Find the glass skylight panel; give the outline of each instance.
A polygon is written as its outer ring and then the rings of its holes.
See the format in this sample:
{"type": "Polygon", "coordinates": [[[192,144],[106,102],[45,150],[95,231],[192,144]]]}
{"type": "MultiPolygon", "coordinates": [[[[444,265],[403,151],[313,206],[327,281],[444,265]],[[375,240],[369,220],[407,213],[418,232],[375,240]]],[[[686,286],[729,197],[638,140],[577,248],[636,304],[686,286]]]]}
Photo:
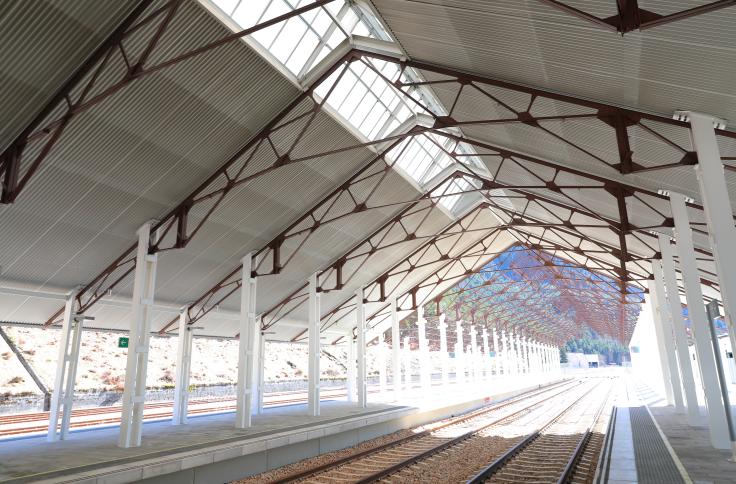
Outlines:
{"type": "MultiPolygon", "coordinates": [[[[380,139],[390,134],[410,118],[418,114],[429,114],[411,98],[417,99],[438,115],[445,115],[444,110],[428,89],[416,86],[406,95],[391,84],[399,78],[406,83],[421,80],[411,69],[400,70],[396,64],[379,60],[362,60],[347,65],[346,69],[339,68],[330,77],[315,88],[315,94],[323,98],[328,95],[327,104],[352,126],[370,140],[380,139]]],[[[380,21],[367,11],[347,0],[336,0],[323,6],[315,8],[301,15],[256,32],[251,37],[266,50],[298,79],[303,79],[311,69],[351,34],[391,41],[390,37],[380,21]]],[[[396,162],[399,167],[423,186],[454,161],[443,150],[451,151],[458,144],[444,137],[429,134],[406,139],[403,154],[396,162]]],[[[315,0],[210,0],[242,28],[247,28],[309,4],[315,0]]],[[[441,203],[450,210],[455,206],[460,197],[444,197],[441,203]]],[[[463,160],[478,167],[483,167],[479,160],[468,157],[463,160]]],[[[457,152],[472,151],[465,147],[457,152]]]]}

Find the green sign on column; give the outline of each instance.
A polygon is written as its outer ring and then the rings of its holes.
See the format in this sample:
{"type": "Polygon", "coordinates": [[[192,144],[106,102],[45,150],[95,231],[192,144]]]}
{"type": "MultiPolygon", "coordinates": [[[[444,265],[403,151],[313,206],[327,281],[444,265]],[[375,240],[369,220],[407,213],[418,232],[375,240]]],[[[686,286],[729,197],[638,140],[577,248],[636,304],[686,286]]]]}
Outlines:
{"type": "Polygon", "coordinates": [[[119,337],[118,342],[118,347],[121,348],[128,348],[129,344],[129,337],[119,337]]]}

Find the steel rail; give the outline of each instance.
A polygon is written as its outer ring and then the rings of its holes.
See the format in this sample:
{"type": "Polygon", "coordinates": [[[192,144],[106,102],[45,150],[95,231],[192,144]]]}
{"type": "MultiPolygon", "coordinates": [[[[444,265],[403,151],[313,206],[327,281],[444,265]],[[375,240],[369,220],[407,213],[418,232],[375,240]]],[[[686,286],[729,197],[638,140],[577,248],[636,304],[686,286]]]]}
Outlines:
{"type": "MultiPolygon", "coordinates": [[[[571,410],[578,405],[595,390],[602,384],[598,383],[581,397],[575,401],[537,430],[512,447],[473,477],[467,481],[467,484],[477,484],[485,482],[512,459],[522,452],[533,442],[540,436],[542,432],[556,423],[571,410]]],[[[576,458],[583,439],[587,438],[590,429],[595,423],[603,408],[608,400],[611,390],[610,389],[592,423],[577,446],[573,458],[576,458]]],[[[566,468],[571,465],[569,461],[566,468]]]]}
{"type": "MultiPolygon", "coordinates": [[[[386,443],[377,447],[365,450],[321,465],[280,478],[278,483],[287,483],[299,481],[345,465],[376,453],[396,447],[429,435],[432,433],[450,426],[465,422],[480,415],[500,409],[556,389],[568,387],[576,381],[566,381],[545,386],[539,389],[527,392],[495,405],[488,406],[462,415],[458,417],[449,419],[444,423],[424,430],[415,434],[386,443]]],[[[556,397],[560,392],[548,398],[556,397]]]]}

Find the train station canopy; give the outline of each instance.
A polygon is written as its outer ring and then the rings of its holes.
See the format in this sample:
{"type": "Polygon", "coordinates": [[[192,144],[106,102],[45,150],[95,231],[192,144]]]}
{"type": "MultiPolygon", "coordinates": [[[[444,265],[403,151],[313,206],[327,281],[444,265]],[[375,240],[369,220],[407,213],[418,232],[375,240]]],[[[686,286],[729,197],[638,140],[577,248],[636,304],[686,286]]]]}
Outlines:
{"type": "MultiPolygon", "coordinates": [[[[485,314],[493,325],[511,321],[565,338],[587,327],[627,342],[652,271],[651,261],[659,257],[658,234],[673,235],[668,191],[686,195],[705,298],[721,297],[693,166],[697,161],[686,120],[672,118],[677,109],[704,112],[725,119],[736,119],[736,8],[723,1],[526,1],[146,0],[59,2],[10,0],[0,13],[2,125],[0,129],[0,316],[4,324],[57,325],[66,295],[73,290],[90,327],[125,331],[129,326],[137,231],[145,222],[154,220],[149,254],[158,258],[153,327],[159,334],[174,334],[180,308],[185,307],[198,336],[237,337],[243,256],[256,256],[257,310],[269,339],[290,341],[305,337],[307,278],[316,271],[322,298],[322,328],[329,341],[354,328],[354,291],[364,287],[371,327],[379,328],[394,297],[403,317],[455,290],[457,303],[445,312],[485,314]],[[524,289],[538,294],[539,304],[520,305],[507,300],[524,289]]],[[[736,200],[736,133],[724,125],[717,131],[731,200],[736,200]]]]}

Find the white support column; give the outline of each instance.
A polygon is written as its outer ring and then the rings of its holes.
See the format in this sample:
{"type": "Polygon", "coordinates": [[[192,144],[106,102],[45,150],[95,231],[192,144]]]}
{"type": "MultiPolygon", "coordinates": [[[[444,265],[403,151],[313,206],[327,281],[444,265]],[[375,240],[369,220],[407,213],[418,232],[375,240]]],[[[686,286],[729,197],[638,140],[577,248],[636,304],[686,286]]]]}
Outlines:
{"type": "Polygon", "coordinates": [[[440,354],[442,374],[442,385],[447,387],[449,380],[449,359],[447,339],[447,330],[446,315],[442,312],[439,316],[440,346],[440,354]]]}
{"type": "Polygon", "coordinates": [[[425,394],[429,391],[431,384],[431,365],[429,355],[429,348],[426,333],[426,320],[424,317],[424,313],[423,306],[419,305],[417,309],[418,339],[419,343],[420,381],[422,390],[425,394]]]}
{"type": "Polygon", "coordinates": [[[320,299],[320,294],[317,290],[317,273],[313,273],[309,279],[309,293],[308,336],[308,355],[309,359],[308,372],[308,415],[313,416],[320,416],[320,354],[321,350],[320,339],[320,322],[321,318],[320,299]]]}
{"type": "Polygon", "coordinates": [[[462,325],[462,320],[458,320],[456,323],[456,342],[455,346],[456,374],[456,383],[465,383],[465,369],[464,346],[463,330],[462,325]]]}
{"type": "Polygon", "coordinates": [[[473,381],[478,382],[478,334],[475,330],[475,326],[470,326],[470,372],[473,377],[473,381]]]}
{"type": "Polygon", "coordinates": [[[521,334],[521,330],[516,335],[517,363],[518,373],[522,375],[525,371],[524,358],[524,353],[521,334]]]}
{"type": "Polygon", "coordinates": [[[147,222],[137,231],[138,241],[132,303],[131,308],[130,333],[121,416],[121,421],[118,446],[124,448],[140,446],[144,406],[146,390],[146,378],[149,348],[151,318],[154,301],[157,258],[156,254],[149,254],[149,242],[152,222],[147,222]]]}
{"type": "Polygon", "coordinates": [[[682,313],[682,308],[677,283],[670,239],[664,235],[659,234],[659,243],[662,259],[662,270],[666,291],[666,296],[669,306],[672,319],[680,370],[688,413],[688,420],[690,425],[698,425],[700,414],[691,362],[685,325],[682,313]]]}
{"type": "Polygon", "coordinates": [[[406,335],[403,339],[403,350],[402,354],[404,374],[404,389],[408,392],[410,391],[413,385],[412,379],[411,360],[410,337],[406,335]]]}
{"type": "Polygon", "coordinates": [[[736,250],[736,232],[726,180],[725,172],[714,129],[714,118],[705,114],[690,112],[691,138],[698,157],[698,164],[695,169],[699,184],[710,241],[717,270],[720,290],[731,342],[731,347],[736,349],[736,250]]]}
{"type": "Polygon", "coordinates": [[[393,379],[394,400],[398,400],[400,398],[401,388],[401,358],[400,347],[401,347],[399,322],[397,304],[397,300],[393,297],[390,303],[391,323],[392,345],[392,357],[393,379]]]}
{"type": "Polygon", "coordinates": [[[682,386],[677,359],[673,331],[671,314],[667,302],[661,263],[657,260],[653,260],[652,263],[654,281],[656,292],[656,304],[655,309],[659,315],[664,335],[663,341],[666,349],[666,352],[674,396],[675,407],[678,412],[685,412],[685,405],[682,393],[682,386]]]}
{"type": "Polygon", "coordinates": [[[501,375],[501,351],[499,345],[498,333],[495,327],[492,330],[493,347],[494,355],[493,359],[494,365],[494,372],[495,376],[501,375]]]}
{"type": "Polygon", "coordinates": [[[176,368],[175,377],[174,400],[172,420],[173,425],[187,424],[190,373],[191,363],[193,332],[189,322],[188,308],[184,307],[180,312],[179,319],[176,368]]]}
{"type": "Polygon", "coordinates": [[[518,354],[516,348],[516,336],[512,329],[512,331],[509,331],[510,356],[510,364],[511,368],[509,373],[514,376],[518,375],[518,354]]]}
{"type": "Polygon", "coordinates": [[[347,401],[352,403],[356,401],[355,391],[356,389],[356,345],[353,336],[352,330],[347,332],[345,339],[346,339],[347,369],[346,389],[347,393],[347,401]]]}
{"type": "Polygon", "coordinates": [[[685,291],[689,316],[694,337],[699,370],[704,391],[705,400],[709,423],[711,444],[716,448],[723,449],[730,449],[730,438],[726,422],[725,408],[723,403],[710,334],[709,325],[703,302],[703,297],[692,238],[692,233],[687,212],[685,197],[677,193],[671,193],[670,198],[675,225],[676,244],[685,291]]]}
{"type": "Polygon", "coordinates": [[[521,358],[521,367],[524,374],[528,374],[529,372],[528,352],[528,348],[526,344],[526,339],[522,332],[519,337],[520,350],[521,358]]]}
{"type": "Polygon", "coordinates": [[[387,390],[387,373],[386,348],[385,335],[383,331],[379,333],[378,349],[378,353],[379,381],[379,390],[381,395],[385,397],[387,390]]]}
{"type": "Polygon", "coordinates": [[[507,335],[505,330],[501,330],[501,338],[502,348],[501,357],[500,361],[504,377],[508,375],[510,370],[509,359],[509,349],[507,335]]]}
{"type": "Polygon", "coordinates": [[[674,396],[667,352],[667,348],[665,345],[663,326],[657,300],[655,281],[651,280],[647,282],[649,294],[645,296],[645,304],[650,304],[653,323],[662,373],[664,391],[666,400],[669,405],[674,405],[674,396]]]}
{"type": "Polygon", "coordinates": [[[255,322],[255,329],[254,333],[257,340],[255,347],[257,351],[255,359],[256,363],[255,376],[256,380],[253,385],[253,405],[252,412],[259,415],[263,413],[265,388],[264,378],[265,366],[265,345],[266,341],[264,332],[261,331],[262,323],[262,317],[258,316],[255,322]]]}
{"type": "Polygon", "coordinates": [[[251,277],[253,268],[252,254],[249,253],[241,259],[242,272],[241,277],[241,299],[239,319],[238,370],[236,389],[236,415],[235,424],[236,428],[249,428],[252,424],[253,405],[257,384],[254,382],[258,364],[258,357],[257,353],[260,330],[256,322],[256,278],[251,277]]]}
{"type": "Polygon", "coordinates": [[[541,344],[537,341],[535,341],[535,348],[536,368],[536,372],[539,374],[543,373],[542,359],[541,344]]]}
{"type": "Polygon", "coordinates": [[[522,335],[520,337],[520,342],[522,350],[522,362],[523,362],[522,366],[525,374],[530,374],[529,350],[527,338],[522,335]]]}
{"type": "Polygon", "coordinates": [[[366,329],[365,319],[364,292],[362,287],[356,291],[356,320],[357,342],[357,381],[358,403],[361,408],[367,408],[366,353],[366,339],[365,335],[366,329]]]}
{"type": "Polygon", "coordinates": [[[489,343],[489,339],[488,328],[484,327],[482,332],[483,352],[483,359],[482,357],[484,375],[484,379],[489,379],[491,376],[491,364],[489,343]]]}
{"type": "Polygon", "coordinates": [[[536,366],[535,343],[533,339],[527,337],[528,364],[529,368],[529,374],[535,374],[537,370],[536,371],[536,366]]]}
{"type": "Polygon", "coordinates": [[[542,362],[542,369],[543,373],[545,373],[549,372],[549,366],[548,349],[546,344],[541,344],[541,349],[540,347],[541,352],[542,362]]]}
{"type": "Polygon", "coordinates": [[[57,364],[50,409],[47,440],[51,442],[61,439],[65,439],[68,434],[69,421],[73,404],[75,376],[81,342],[81,332],[83,319],[78,317],[76,313],[77,304],[76,300],[77,292],[73,291],[67,298],[63,315],[63,319],[59,344],[57,364]],[[62,410],[61,427],[57,433],[60,409],[62,410]]]}

